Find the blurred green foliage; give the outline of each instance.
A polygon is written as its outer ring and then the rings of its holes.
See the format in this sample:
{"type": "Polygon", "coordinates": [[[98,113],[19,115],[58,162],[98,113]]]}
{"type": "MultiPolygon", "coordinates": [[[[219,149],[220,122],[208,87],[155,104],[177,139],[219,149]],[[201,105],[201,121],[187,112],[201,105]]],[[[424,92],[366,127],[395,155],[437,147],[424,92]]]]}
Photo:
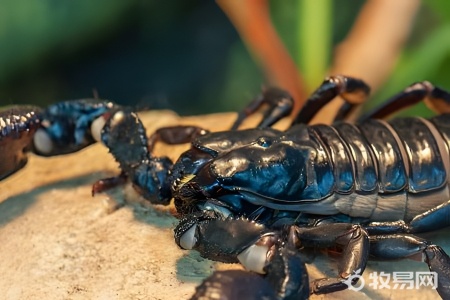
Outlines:
{"type": "MultiPolygon", "coordinates": [[[[130,0],[76,0],[20,0],[14,1],[0,0],[0,105],[27,103],[45,105],[61,100],[91,97],[95,89],[100,97],[131,105],[138,103],[153,108],[170,108],[181,114],[196,114],[240,109],[264,85],[264,76],[253,60],[233,27],[213,0],[174,1],[130,0]]],[[[273,22],[297,64],[311,86],[322,78],[332,59],[333,47],[346,36],[364,0],[340,0],[338,5],[333,0],[324,0],[315,2],[294,0],[276,1],[270,1],[273,22]]],[[[411,37],[394,72],[375,99],[381,101],[414,81],[427,80],[450,90],[450,3],[446,0],[425,0],[411,37]]],[[[419,106],[418,110],[423,114],[424,108],[419,106]]]]}

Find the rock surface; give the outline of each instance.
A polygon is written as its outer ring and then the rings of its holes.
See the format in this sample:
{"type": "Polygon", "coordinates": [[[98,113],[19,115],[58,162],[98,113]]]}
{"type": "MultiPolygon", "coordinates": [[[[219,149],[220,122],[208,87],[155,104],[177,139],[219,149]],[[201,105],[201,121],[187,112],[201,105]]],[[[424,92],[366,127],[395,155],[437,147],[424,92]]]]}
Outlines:
{"type": "MultiPolygon", "coordinates": [[[[146,205],[129,186],[119,187],[108,193],[91,196],[91,186],[96,180],[118,174],[117,164],[102,145],[97,144],[75,154],[50,158],[44,158],[31,155],[28,166],[0,183],[0,292],[0,299],[188,299],[194,292],[195,287],[216,268],[240,268],[236,265],[227,266],[202,259],[197,253],[180,250],[173,241],[173,229],[178,220],[172,216],[173,208],[146,205]]],[[[347,299],[354,296],[360,299],[433,299],[438,297],[436,292],[428,288],[405,290],[368,287],[371,282],[370,273],[383,271],[392,275],[394,271],[411,272],[419,270],[428,271],[425,264],[408,261],[392,262],[370,262],[364,277],[366,284],[361,292],[345,291],[325,296],[313,296],[312,299],[347,299]]],[[[229,127],[234,120],[235,114],[220,114],[183,118],[167,111],[153,111],[140,114],[149,134],[160,127],[178,124],[196,124],[212,130],[223,130],[229,127]]],[[[318,258],[309,268],[311,277],[336,276],[335,265],[327,258],[318,258]]],[[[176,146],[158,145],[156,153],[169,155],[174,161],[189,145],[176,146]]],[[[434,242],[450,248],[445,238],[447,232],[430,235],[434,242]]],[[[279,126],[286,127],[287,121],[279,126]]]]}

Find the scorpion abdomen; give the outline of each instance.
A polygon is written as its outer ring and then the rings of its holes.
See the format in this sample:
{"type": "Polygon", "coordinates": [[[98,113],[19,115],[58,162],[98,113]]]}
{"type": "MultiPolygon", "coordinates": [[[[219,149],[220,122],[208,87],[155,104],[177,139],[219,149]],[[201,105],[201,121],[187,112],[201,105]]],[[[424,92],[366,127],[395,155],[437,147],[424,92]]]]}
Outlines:
{"type": "Polygon", "coordinates": [[[341,213],[356,217],[365,217],[375,221],[379,219],[400,219],[409,220],[416,215],[449,200],[448,184],[450,168],[449,152],[450,136],[449,116],[442,115],[428,120],[416,117],[394,119],[389,122],[371,119],[354,125],[347,123],[337,123],[332,126],[320,125],[311,126],[323,147],[327,150],[335,176],[334,197],[336,197],[334,204],[341,213]]]}

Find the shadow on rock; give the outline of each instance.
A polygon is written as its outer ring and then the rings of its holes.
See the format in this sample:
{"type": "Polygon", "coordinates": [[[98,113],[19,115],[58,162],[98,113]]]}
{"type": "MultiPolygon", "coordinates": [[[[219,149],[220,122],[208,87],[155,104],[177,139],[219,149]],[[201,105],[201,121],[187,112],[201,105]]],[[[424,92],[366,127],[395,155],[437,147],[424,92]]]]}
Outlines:
{"type": "MultiPolygon", "coordinates": [[[[101,172],[93,173],[76,177],[65,180],[54,182],[36,188],[30,191],[11,196],[0,203],[0,226],[4,225],[25,213],[29,207],[33,206],[40,195],[45,194],[53,190],[57,190],[68,189],[85,185],[90,184],[99,178],[101,172]]],[[[6,186],[1,188],[8,188],[6,186]]]]}

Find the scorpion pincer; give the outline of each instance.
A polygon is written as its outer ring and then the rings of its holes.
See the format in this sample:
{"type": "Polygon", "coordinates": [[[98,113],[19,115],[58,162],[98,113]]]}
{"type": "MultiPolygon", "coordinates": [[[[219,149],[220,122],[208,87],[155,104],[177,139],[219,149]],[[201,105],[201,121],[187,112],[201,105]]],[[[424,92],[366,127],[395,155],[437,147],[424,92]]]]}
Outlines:
{"type": "Polygon", "coordinates": [[[174,143],[192,140],[192,146],[173,165],[170,159],[153,157],[142,124],[133,112],[119,110],[106,122],[101,138],[121,166],[122,172],[150,202],[168,205],[172,196],[181,219],[175,230],[175,239],[180,248],[197,250],[203,257],[227,263],[239,262],[253,273],[219,272],[205,280],[194,295],[194,299],[219,295],[231,298],[235,290],[253,290],[252,298],[305,299],[312,293],[320,294],[342,290],[355,283],[364,270],[369,257],[386,260],[421,256],[431,271],[438,275],[437,290],[442,298],[450,299],[450,259],[441,247],[421,238],[417,234],[449,226],[450,138],[450,94],[426,82],[415,83],[353,124],[344,121],[351,111],[367,97],[370,89],[362,80],[342,76],[334,76],[326,79],[307,101],[287,131],[279,131],[269,127],[290,112],[293,100],[287,93],[277,89],[268,89],[242,112],[230,131],[211,133],[190,127],[161,128],[150,139],[152,145],[157,140],[174,143]],[[305,249],[332,247],[342,249],[337,277],[317,279],[310,283],[303,263],[305,249]],[[338,95],[346,101],[339,111],[333,125],[307,125],[319,109],[338,95]],[[414,117],[384,120],[391,113],[423,100],[441,115],[428,119],[414,117]],[[255,111],[262,104],[269,104],[270,108],[258,128],[239,131],[235,130],[246,115],[255,111]]]}
{"type": "Polygon", "coordinates": [[[112,102],[93,99],[82,99],[80,100],[64,101],[49,106],[45,109],[34,106],[15,106],[3,109],[0,113],[0,151],[3,156],[0,162],[0,180],[7,177],[23,167],[27,161],[27,153],[31,151],[38,155],[45,156],[51,156],[72,153],[80,150],[100,139],[100,133],[109,113],[120,107],[112,102]]]}

